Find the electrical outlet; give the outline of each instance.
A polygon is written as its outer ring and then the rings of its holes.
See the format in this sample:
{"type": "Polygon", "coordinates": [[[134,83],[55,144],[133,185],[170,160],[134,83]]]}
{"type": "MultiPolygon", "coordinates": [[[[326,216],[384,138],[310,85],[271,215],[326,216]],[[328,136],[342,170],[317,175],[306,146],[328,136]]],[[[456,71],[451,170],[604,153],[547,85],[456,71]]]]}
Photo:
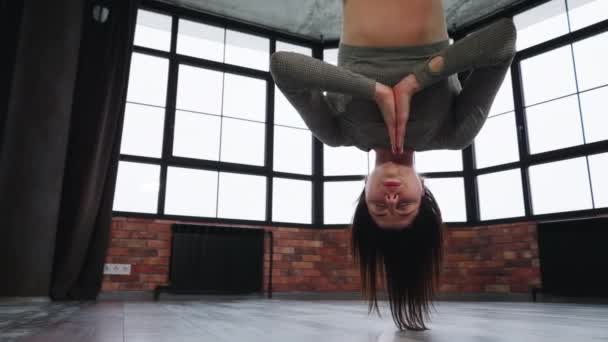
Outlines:
{"type": "Polygon", "coordinates": [[[130,275],[131,271],[131,265],[129,264],[105,264],[104,267],[104,274],[113,275],[130,275]]]}

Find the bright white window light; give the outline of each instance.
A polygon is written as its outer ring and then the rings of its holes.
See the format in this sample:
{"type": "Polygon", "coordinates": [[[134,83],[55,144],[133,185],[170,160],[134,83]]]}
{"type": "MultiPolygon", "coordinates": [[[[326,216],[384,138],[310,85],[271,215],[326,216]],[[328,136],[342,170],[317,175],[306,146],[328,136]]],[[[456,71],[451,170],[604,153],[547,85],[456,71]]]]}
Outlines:
{"type": "Polygon", "coordinates": [[[478,176],[477,178],[479,193],[479,201],[480,215],[482,220],[488,220],[515,217],[520,217],[525,215],[523,196],[523,191],[521,177],[521,171],[518,169],[511,170],[478,176]]]}
{"type": "Polygon", "coordinates": [[[351,223],[358,200],[364,188],[364,181],[341,181],[337,182],[324,182],[324,224],[347,224],[351,223]]]}
{"type": "Polygon", "coordinates": [[[171,33],[171,26],[172,20],[170,16],[144,10],[138,10],[134,41],[134,45],[165,51],[169,51],[170,47],[171,33]]]}
{"type": "Polygon", "coordinates": [[[532,199],[533,211],[534,215],[543,214],[572,211],[592,208],[592,204],[586,158],[582,157],[562,161],[531,166],[529,170],[530,184],[532,199]]]}
{"type": "Polygon", "coordinates": [[[231,30],[227,30],[226,35],[226,41],[225,62],[245,67],[253,68],[265,71],[269,71],[269,62],[270,58],[269,49],[269,39],[250,34],[243,33],[231,30]]]}
{"type": "Polygon", "coordinates": [[[177,41],[177,53],[180,54],[219,62],[223,62],[224,54],[224,45],[225,31],[223,28],[182,19],[180,18],[177,41]]]}
{"type": "Polygon", "coordinates": [[[261,221],[265,220],[266,196],[266,177],[224,172],[220,172],[219,181],[218,217],[232,219],[257,220],[261,221]]]}
{"type": "Polygon", "coordinates": [[[120,161],[119,164],[114,197],[113,210],[118,211],[142,213],[157,213],[158,194],[159,190],[160,169],[160,165],[155,165],[120,161]]]}
{"type": "Polygon", "coordinates": [[[272,220],[276,222],[305,223],[312,223],[312,183],[307,181],[279,178],[273,178],[273,199],[272,220]]]}
{"type": "Polygon", "coordinates": [[[132,102],[163,107],[166,105],[166,100],[168,73],[168,59],[156,57],[138,53],[132,53],[127,96],[127,101],[132,102]]]}
{"type": "Polygon", "coordinates": [[[464,182],[462,178],[426,178],[425,184],[433,194],[440,208],[442,216],[444,222],[466,222],[466,203],[464,189],[464,182]]]}
{"type": "Polygon", "coordinates": [[[199,170],[174,167],[169,167],[167,173],[167,179],[165,203],[165,214],[172,215],[176,215],[206,217],[216,217],[217,190],[218,180],[218,171],[199,170]]]}

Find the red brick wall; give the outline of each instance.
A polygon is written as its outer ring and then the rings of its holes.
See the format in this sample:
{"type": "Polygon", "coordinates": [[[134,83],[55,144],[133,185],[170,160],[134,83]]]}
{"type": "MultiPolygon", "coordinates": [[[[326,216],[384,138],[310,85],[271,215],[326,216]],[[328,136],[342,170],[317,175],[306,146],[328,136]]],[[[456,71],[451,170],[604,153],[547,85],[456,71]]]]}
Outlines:
{"type": "MultiPolygon", "coordinates": [[[[319,230],[311,229],[273,228],[274,249],[273,262],[273,291],[359,291],[359,279],[358,272],[352,265],[353,261],[350,252],[349,244],[350,238],[349,231],[344,229],[319,230]]],[[[270,267],[266,263],[265,271],[270,267]]]]}
{"type": "MultiPolygon", "coordinates": [[[[441,285],[442,292],[527,292],[532,287],[540,285],[536,225],[528,223],[467,228],[450,228],[445,231],[446,245],[444,272],[441,285]]],[[[273,270],[273,291],[359,291],[359,278],[357,269],[353,267],[349,249],[350,231],[342,229],[319,230],[296,228],[280,228],[270,227],[264,229],[273,231],[274,241],[273,270]]],[[[111,243],[105,261],[109,263],[127,263],[132,265],[132,275],[104,275],[103,291],[150,290],[167,282],[172,221],[116,217],[112,221],[111,243]]],[[[269,253],[265,254],[264,284],[266,288],[269,266],[269,253]]]]}
{"type": "Polygon", "coordinates": [[[528,292],[533,287],[540,287],[540,274],[538,254],[538,246],[536,234],[536,225],[532,223],[515,223],[515,224],[461,228],[448,228],[445,233],[445,257],[441,285],[441,292],[488,292],[515,293],[528,292]]]}

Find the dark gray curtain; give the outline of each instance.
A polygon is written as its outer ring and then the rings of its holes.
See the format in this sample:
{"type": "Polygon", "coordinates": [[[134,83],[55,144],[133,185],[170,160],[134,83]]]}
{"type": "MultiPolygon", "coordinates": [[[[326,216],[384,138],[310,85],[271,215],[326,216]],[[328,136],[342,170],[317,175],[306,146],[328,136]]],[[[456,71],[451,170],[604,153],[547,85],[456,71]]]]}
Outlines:
{"type": "Polygon", "coordinates": [[[103,266],[109,237],[114,189],[117,170],[124,105],[128,76],[131,49],[133,38],[138,0],[107,0],[103,1],[88,1],[85,9],[78,71],[74,95],[62,194],[57,228],[51,287],[51,297],[56,300],[73,299],[95,299],[101,287],[103,266]],[[105,8],[108,15],[105,22],[94,20],[92,13],[99,14],[98,20],[104,21],[105,8]]]}
{"type": "MultiPolygon", "coordinates": [[[[80,46],[84,8],[82,0],[61,0],[51,1],[29,0],[10,0],[3,2],[9,10],[18,2],[21,7],[21,17],[16,21],[18,36],[13,38],[13,51],[10,43],[3,40],[0,55],[14,55],[7,99],[7,108],[0,130],[0,228],[2,233],[0,239],[0,296],[48,296],[49,292],[57,222],[64,175],[65,160],[68,143],[68,130],[72,109],[80,46]]],[[[1,13],[2,17],[11,13],[1,13]]],[[[8,23],[3,20],[0,26],[8,23]]]]}
{"type": "Polygon", "coordinates": [[[21,18],[23,3],[19,1],[0,0],[0,41],[2,41],[4,46],[4,53],[0,53],[0,148],[1,150],[3,128],[6,118],[6,114],[8,107],[8,100],[10,97],[10,91],[15,65],[15,60],[16,48],[18,40],[19,26],[21,18]]]}

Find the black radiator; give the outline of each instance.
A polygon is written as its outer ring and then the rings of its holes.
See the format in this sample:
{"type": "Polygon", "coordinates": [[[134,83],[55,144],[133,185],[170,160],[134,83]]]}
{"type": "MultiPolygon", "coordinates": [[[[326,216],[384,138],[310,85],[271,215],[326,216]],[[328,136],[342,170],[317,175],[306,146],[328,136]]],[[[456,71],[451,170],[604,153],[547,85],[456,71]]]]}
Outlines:
{"type": "Polygon", "coordinates": [[[172,227],[171,257],[169,273],[169,287],[158,287],[154,294],[157,300],[160,291],[166,290],[173,293],[190,294],[243,294],[263,291],[264,230],[253,229],[176,224],[172,227]]]}
{"type": "Polygon", "coordinates": [[[563,296],[586,297],[608,297],[608,218],[596,218],[598,219],[579,220],[538,224],[539,261],[541,266],[542,292],[563,296]]]}

